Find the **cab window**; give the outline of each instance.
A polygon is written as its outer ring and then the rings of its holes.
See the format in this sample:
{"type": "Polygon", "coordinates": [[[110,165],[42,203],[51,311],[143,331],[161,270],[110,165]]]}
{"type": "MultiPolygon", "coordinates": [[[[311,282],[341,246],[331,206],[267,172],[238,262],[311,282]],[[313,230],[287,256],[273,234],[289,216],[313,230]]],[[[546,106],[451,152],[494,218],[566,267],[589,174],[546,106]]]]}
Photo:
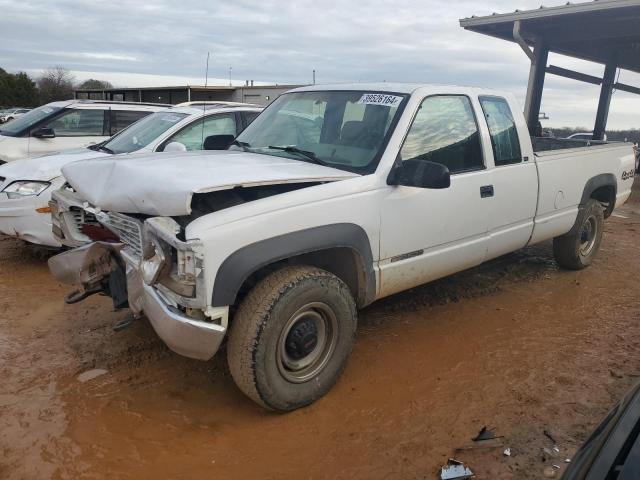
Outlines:
{"type": "Polygon", "coordinates": [[[464,96],[433,96],[425,99],[422,103],[401,149],[400,156],[402,160],[417,159],[422,159],[441,164],[447,167],[452,174],[476,170],[484,168],[484,163],[479,132],[472,106],[468,97],[464,96]]]}
{"type": "Polygon", "coordinates": [[[148,111],[119,110],[118,110],[111,110],[110,135],[113,135],[151,113],[153,112],[148,111]]]}
{"type": "Polygon", "coordinates": [[[506,99],[498,97],[480,97],[480,101],[483,111],[490,133],[495,165],[500,166],[521,163],[522,159],[521,149],[516,126],[512,113],[506,99]]]}
{"type": "Polygon", "coordinates": [[[164,143],[177,142],[183,144],[188,151],[203,150],[203,142],[208,136],[217,135],[236,135],[236,123],[234,114],[222,114],[211,116],[197,120],[180,131],[164,143]]]}

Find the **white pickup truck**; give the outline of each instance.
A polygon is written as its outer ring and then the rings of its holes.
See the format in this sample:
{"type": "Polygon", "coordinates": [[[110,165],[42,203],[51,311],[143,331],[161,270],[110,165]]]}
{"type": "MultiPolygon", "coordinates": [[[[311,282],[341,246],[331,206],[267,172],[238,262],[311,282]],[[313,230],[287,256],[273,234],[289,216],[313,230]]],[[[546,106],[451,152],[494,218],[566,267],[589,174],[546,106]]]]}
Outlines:
{"type": "Polygon", "coordinates": [[[152,155],[132,161],[86,160],[62,168],[69,185],[54,194],[53,215],[67,202],[79,201],[104,229],[92,243],[51,258],[50,269],[61,281],[82,285],[69,301],[103,290],[138,314],[144,313],[166,345],[182,355],[205,360],[213,356],[228,335],[227,359],[234,379],[243,393],[267,408],[286,411],[310,404],[328,391],[341,374],[351,350],[357,323],[357,310],[378,299],[473,266],[534,243],[552,239],[556,259],[563,268],[580,269],[590,265],[600,246],[604,219],[629,197],[635,173],[632,145],[531,137],[515,99],[501,92],[473,88],[387,84],[302,87],[281,96],[239,135],[228,151],[175,154],[174,158],[152,155]]]}

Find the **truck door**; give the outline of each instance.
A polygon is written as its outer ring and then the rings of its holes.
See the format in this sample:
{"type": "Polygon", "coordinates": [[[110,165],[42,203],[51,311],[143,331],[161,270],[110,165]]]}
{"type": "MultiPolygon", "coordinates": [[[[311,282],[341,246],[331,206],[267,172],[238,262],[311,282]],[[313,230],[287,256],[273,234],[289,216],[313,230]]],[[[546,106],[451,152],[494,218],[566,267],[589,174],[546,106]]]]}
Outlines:
{"type": "Polygon", "coordinates": [[[493,196],[488,203],[491,209],[491,214],[488,219],[489,223],[489,235],[487,259],[496,257],[520,249],[528,243],[533,229],[533,222],[537,207],[538,189],[538,175],[528,132],[524,120],[516,122],[508,101],[504,98],[493,96],[480,96],[479,100],[491,140],[493,163],[493,196]]]}
{"type": "Polygon", "coordinates": [[[471,100],[465,95],[438,95],[424,98],[400,150],[398,161],[420,158],[446,165],[451,173],[450,188],[437,190],[400,186],[390,186],[381,208],[380,258],[381,284],[381,295],[391,294],[479,264],[486,257],[492,185],[491,172],[485,165],[480,131],[471,100]]]}

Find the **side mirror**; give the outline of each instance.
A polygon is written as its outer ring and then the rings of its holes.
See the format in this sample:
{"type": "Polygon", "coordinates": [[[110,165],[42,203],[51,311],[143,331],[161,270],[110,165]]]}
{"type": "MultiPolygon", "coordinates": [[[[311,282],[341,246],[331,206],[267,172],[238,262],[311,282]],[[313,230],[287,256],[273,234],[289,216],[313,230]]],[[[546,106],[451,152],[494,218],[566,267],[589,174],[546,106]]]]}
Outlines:
{"type": "Polygon", "coordinates": [[[450,187],[450,173],[447,167],[441,164],[418,158],[404,161],[396,168],[388,184],[431,189],[444,189],[450,187]]]}
{"type": "Polygon", "coordinates": [[[230,135],[213,135],[205,138],[203,146],[203,150],[226,150],[231,144],[234,140],[236,136],[230,135]]]}
{"type": "Polygon", "coordinates": [[[46,139],[55,138],[55,133],[53,129],[47,127],[43,127],[36,130],[32,133],[32,136],[37,138],[46,139]]]}
{"type": "Polygon", "coordinates": [[[169,142],[171,143],[167,144],[163,151],[166,152],[186,152],[187,150],[186,146],[183,144],[179,142],[169,142]]]}

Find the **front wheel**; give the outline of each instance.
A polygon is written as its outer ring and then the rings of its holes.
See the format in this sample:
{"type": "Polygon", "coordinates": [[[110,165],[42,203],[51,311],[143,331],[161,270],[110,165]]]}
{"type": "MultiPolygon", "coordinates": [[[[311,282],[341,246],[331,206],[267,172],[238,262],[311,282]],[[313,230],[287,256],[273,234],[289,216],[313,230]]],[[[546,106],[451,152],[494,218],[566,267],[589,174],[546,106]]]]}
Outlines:
{"type": "Polygon", "coordinates": [[[585,268],[591,264],[599,249],[602,240],[604,225],[604,216],[603,209],[600,203],[594,199],[590,199],[585,206],[580,209],[574,226],[569,233],[553,239],[553,250],[555,259],[560,266],[567,269],[578,270],[585,268]]]}
{"type": "Polygon", "coordinates": [[[232,322],[228,346],[228,361],[231,373],[238,387],[255,402],[269,409],[288,411],[310,404],[327,393],[340,376],[352,348],[357,322],[355,301],[347,285],[336,276],[322,269],[306,266],[294,266],[283,268],[266,277],[253,288],[242,302],[232,322]]]}

